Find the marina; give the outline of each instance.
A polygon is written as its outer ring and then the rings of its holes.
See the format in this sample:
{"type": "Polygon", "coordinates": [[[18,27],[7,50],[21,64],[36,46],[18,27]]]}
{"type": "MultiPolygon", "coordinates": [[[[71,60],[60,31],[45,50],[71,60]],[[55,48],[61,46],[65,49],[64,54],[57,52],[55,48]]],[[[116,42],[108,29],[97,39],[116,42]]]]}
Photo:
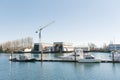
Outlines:
{"type": "MultiPolygon", "coordinates": [[[[75,54],[74,53],[54,53],[54,54],[52,53],[43,54],[43,58],[41,59],[41,54],[31,54],[31,53],[25,53],[21,55],[21,54],[17,54],[17,57],[16,57],[16,54],[12,54],[12,55],[15,55],[15,57],[12,58],[10,54],[10,59],[9,60],[13,62],[77,62],[77,63],[120,63],[120,61],[113,61],[113,59],[112,59],[112,54],[111,53],[104,53],[104,55],[106,54],[109,54],[109,55],[107,55],[107,58],[105,57],[105,58],[101,58],[105,56],[102,56],[102,57],[99,55],[96,56],[97,53],[95,54],[94,53],[84,53],[85,55],[83,56],[83,53],[81,53],[81,51],[80,52],[78,51],[78,53],[75,54]],[[36,55],[39,56],[36,58],[36,57],[31,57],[31,55],[36,55]],[[57,55],[57,57],[54,57],[50,55],[57,55]],[[80,53],[79,55],[78,53],[80,53]],[[82,54],[82,56],[80,54],[82,54]],[[63,55],[62,57],[61,55],[63,55]],[[75,55],[76,55],[76,58],[75,55]],[[87,55],[86,55],[87,54],[87,55]]],[[[99,54],[99,53],[98,53],[99,54]]],[[[101,54],[101,53],[100,54],[101,54]]]]}
{"type": "MultiPolygon", "coordinates": [[[[9,61],[16,62],[76,62],[78,61],[73,60],[69,60],[61,59],[46,59],[40,60],[34,59],[32,60],[11,60],[9,61]]],[[[120,63],[120,61],[114,61],[114,62],[111,60],[106,60],[104,59],[102,60],[99,62],[100,61],[96,62],[97,61],[89,62],[78,62],[80,63],[120,63]]]]}
{"type": "MultiPolygon", "coordinates": [[[[115,53],[116,52],[111,52],[110,55],[111,55],[111,59],[107,59],[97,58],[92,54],[91,53],[87,53],[83,52],[83,49],[78,48],[74,49],[74,52],[68,54],[67,52],[67,55],[59,56],[56,58],[49,58],[51,59],[47,58],[45,57],[47,56],[43,57],[43,55],[44,55],[42,51],[40,54],[41,58],[40,56],[38,59],[34,57],[31,56],[31,53],[22,53],[17,56],[18,57],[13,57],[13,55],[12,57],[13,53],[11,53],[10,58],[9,60],[13,62],[34,62],[38,61],[43,62],[71,62],[86,63],[120,63],[119,57],[116,58],[115,54],[116,54],[117,52],[117,57],[119,55],[118,51],[115,53]]],[[[52,53],[47,53],[49,54],[45,54],[45,55],[49,55],[52,53]]],[[[61,54],[63,53],[59,53],[57,54],[61,54]]]]}
{"type": "Polygon", "coordinates": [[[0,32],[0,80],[120,80],[120,22],[120,0],[1,0],[0,3],[0,32]]]}

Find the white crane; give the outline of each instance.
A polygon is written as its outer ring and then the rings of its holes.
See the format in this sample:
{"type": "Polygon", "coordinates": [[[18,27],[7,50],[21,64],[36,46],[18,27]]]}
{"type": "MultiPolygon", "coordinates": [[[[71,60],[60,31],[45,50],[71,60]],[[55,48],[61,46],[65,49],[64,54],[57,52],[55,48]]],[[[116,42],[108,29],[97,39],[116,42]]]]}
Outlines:
{"type": "Polygon", "coordinates": [[[42,57],[43,51],[42,47],[41,34],[43,29],[44,29],[55,22],[56,21],[53,21],[48,24],[44,26],[39,28],[36,32],[37,33],[39,33],[39,50],[41,53],[41,62],[43,60],[42,57]]]}

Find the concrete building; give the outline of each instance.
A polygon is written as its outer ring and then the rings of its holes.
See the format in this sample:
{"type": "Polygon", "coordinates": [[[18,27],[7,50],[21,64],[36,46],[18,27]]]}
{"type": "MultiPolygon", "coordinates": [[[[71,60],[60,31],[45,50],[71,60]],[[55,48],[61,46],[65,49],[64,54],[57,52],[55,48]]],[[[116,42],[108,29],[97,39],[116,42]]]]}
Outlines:
{"type": "Polygon", "coordinates": [[[115,50],[120,50],[120,44],[109,44],[108,46],[108,50],[112,51],[115,50]]]}
{"type": "Polygon", "coordinates": [[[84,43],[85,44],[81,44],[74,47],[76,48],[84,50],[82,51],[85,52],[89,52],[90,50],[90,49],[89,45],[84,43]]]}
{"type": "Polygon", "coordinates": [[[53,45],[53,51],[58,52],[67,52],[74,51],[74,48],[72,43],[60,42],[54,42],[53,45]]]}
{"type": "Polygon", "coordinates": [[[86,46],[80,46],[82,47],[78,46],[80,47],[75,47],[75,49],[82,49],[84,51],[82,52],[86,52],[90,51],[90,48],[86,46]]]}
{"type": "MultiPolygon", "coordinates": [[[[42,43],[42,48],[44,52],[50,52],[52,48],[53,45],[49,43],[42,43]]],[[[34,46],[33,51],[39,51],[39,43],[34,43],[34,46]]],[[[41,50],[40,49],[40,51],[41,51],[41,50]]]]}

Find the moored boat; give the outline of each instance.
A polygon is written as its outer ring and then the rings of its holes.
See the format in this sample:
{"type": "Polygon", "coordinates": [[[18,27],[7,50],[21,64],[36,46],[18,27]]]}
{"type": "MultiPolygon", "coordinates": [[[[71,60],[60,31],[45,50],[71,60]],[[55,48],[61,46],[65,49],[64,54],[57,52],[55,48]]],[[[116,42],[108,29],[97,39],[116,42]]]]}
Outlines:
{"type": "Polygon", "coordinates": [[[79,49],[75,49],[74,53],[72,53],[69,55],[60,56],[59,58],[66,60],[76,60],[83,57],[82,56],[81,54],[83,54],[83,50],[81,49],[77,50],[79,49]]]}
{"type": "Polygon", "coordinates": [[[112,53],[112,57],[113,61],[120,61],[120,50],[116,50],[111,52],[112,53]]]}
{"type": "Polygon", "coordinates": [[[15,62],[33,62],[37,60],[33,58],[31,58],[29,57],[27,53],[25,54],[20,54],[17,59],[16,56],[14,59],[11,55],[10,58],[9,60],[15,62]]]}
{"type": "Polygon", "coordinates": [[[79,59],[78,58],[78,62],[82,62],[81,63],[83,62],[86,63],[90,63],[101,62],[101,59],[96,59],[93,55],[89,54],[87,54],[83,55],[83,58],[79,59]]]}
{"type": "Polygon", "coordinates": [[[18,62],[32,62],[36,61],[36,59],[32,59],[20,60],[16,59],[12,59],[9,61],[18,62]]]}

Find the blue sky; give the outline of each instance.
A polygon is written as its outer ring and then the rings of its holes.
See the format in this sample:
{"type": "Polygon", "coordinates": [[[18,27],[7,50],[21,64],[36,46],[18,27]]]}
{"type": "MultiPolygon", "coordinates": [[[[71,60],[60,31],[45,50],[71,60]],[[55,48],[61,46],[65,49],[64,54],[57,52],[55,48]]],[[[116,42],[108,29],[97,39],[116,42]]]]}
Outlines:
{"type": "Polygon", "coordinates": [[[105,43],[107,43],[107,44],[115,38],[115,43],[120,43],[120,0],[0,0],[0,43],[4,42],[23,38],[28,37],[28,36],[33,37],[34,41],[34,42],[38,42],[38,36],[39,35],[34,32],[40,27],[38,26],[43,26],[49,23],[54,20],[56,22],[55,23],[49,26],[42,31],[42,41],[45,42],[51,43],[56,41],[61,42],[71,42],[77,45],[81,44],[94,43],[99,46],[105,43]]]}

